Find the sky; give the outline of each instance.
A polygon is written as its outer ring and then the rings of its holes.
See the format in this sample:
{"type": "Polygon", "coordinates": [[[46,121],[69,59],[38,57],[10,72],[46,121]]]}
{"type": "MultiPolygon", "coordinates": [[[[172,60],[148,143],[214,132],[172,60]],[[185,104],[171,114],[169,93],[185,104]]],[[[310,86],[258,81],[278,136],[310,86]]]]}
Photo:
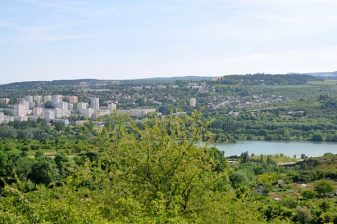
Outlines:
{"type": "Polygon", "coordinates": [[[218,76],[230,74],[241,74],[261,72],[273,73],[337,71],[337,0],[117,0],[2,0],[0,4],[0,84],[22,81],[90,78],[103,79],[123,79],[182,76],[192,75],[199,76],[218,76]]]}

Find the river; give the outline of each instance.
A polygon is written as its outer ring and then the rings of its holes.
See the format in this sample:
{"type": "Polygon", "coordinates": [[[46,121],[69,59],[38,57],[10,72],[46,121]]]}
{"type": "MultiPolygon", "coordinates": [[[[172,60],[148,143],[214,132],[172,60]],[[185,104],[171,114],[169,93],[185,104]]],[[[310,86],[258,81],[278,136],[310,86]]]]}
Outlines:
{"type": "Polygon", "coordinates": [[[247,151],[251,154],[254,153],[255,155],[264,154],[266,155],[271,154],[282,154],[293,157],[295,154],[299,158],[303,154],[310,157],[315,157],[320,156],[326,153],[332,153],[337,154],[337,143],[323,142],[296,141],[239,141],[233,144],[217,144],[216,147],[220,150],[225,152],[225,156],[239,155],[243,152],[247,151]]]}

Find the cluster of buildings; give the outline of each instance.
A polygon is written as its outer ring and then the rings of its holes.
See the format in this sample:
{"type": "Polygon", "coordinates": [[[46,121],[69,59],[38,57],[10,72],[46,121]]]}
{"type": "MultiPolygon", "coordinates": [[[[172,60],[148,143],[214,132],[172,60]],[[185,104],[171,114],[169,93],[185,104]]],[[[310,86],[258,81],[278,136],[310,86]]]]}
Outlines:
{"type": "Polygon", "coordinates": [[[224,109],[232,109],[239,110],[247,108],[252,108],[266,105],[275,103],[279,103],[285,101],[286,99],[282,96],[271,95],[263,94],[259,94],[261,95],[245,96],[236,96],[228,95],[214,96],[213,99],[208,100],[210,101],[207,106],[215,110],[224,109]]]}
{"type": "MultiPolygon", "coordinates": [[[[0,112],[0,123],[4,123],[15,120],[20,121],[26,121],[29,119],[43,119],[48,122],[53,121],[61,121],[66,123],[68,119],[71,115],[78,115],[92,119],[96,119],[97,117],[111,114],[113,111],[117,109],[117,105],[114,103],[109,103],[107,108],[100,108],[99,98],[95,97],[90,98],[90,103],[79,102],[78,97],[74,96],[63,97],[62,95],[47,95],[45,96],[26,96],[18,100],[17,104],[13,105],[13,116],[5,115],[4,112],[0,112]]],[[[9,104],[9,100],[0,99],[4,104],[9,104]]]]}
{"type": "Polygon", "coordinates": [[[127,110],[117,110],[117,104],[110,102],[104,107],[100,107],[100,99],[96,97],[90,97],[90,103],[84,102],[79,102],[78,96],[69,96],[65,97],[61,95],[47,95],[45,96],[25,96],[24,98],[20,98],[15,105],[9,105],[9,99],[0,98],[0,103],[6,104],[12,109],[8,109],[12,115],[7,115],[3,112],[0,112],[0,124],[12,121],[26,121],[29,119],[43,119],[48,122],[62,122],[68,125],[70,116],[74,116],[87,118],[95,120],[99,117],[109,115],[115,111],[121,114],[128,114],[133,117],[142,117],[150,113],[156,112],[156,109],[146,109],[138,108],[127,110]]]}

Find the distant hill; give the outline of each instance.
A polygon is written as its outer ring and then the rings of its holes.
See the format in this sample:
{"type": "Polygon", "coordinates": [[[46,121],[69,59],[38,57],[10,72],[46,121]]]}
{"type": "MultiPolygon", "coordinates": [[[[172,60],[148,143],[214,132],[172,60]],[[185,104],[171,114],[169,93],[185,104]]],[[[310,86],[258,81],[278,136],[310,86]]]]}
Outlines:
{"type": "Polygon", "coordinates": [[[105,83],[118,83],[127,84],[131,83],[135,84],[148,83],[161,83],[177,81],[179,80],[184,81],[205,81],[214,79],[212,78],[214,77],[200,76],[183,76],[181,77],[159,77],[139,79],[119,80],[109,80],[87,79],[83,79],[63,80],[41,81],[31,81],[17,82],[6,84],[4,84],[0,85],[0,88],[19,88],[27,86],[29,86],[29,88],[34,87],[44,86],[73,85],[78,85],[82,83],[83,84],[84,83],[88,85],[97,85],[105,83]]]}
{"type": "Polygon", "coordinates": [[[333,72],[321,72],[309,73],[305,73],[305,74],[318,77],[337,77],[337,71],[333,72]]]}
{"type": "MultiPolygon", "coordinates": [[[[214,80],[215,76],[182,76],[178,77],[159,77],[139,79],[119,80],[109,80],[87,79],[59,80],[47,81],[32,81],[18,82],[0,85],[0,89],[16,89],[21,88],[25,89],[38,88],[42,88],[48,86],[75,86],[79,85],[96,86],[104,85],[109,84],[131,84],[135,85],[139,84],[162,83],[172,82],[177,81],[209,81],[214,80]]],[[[330,78],[334,79],[337,78],[337,71],[333,72],[324,72],[304,73],[300,74],[296,73],[291,74],[270,74],[275,77],[270,78],[275,79],[278,77],[284,79],[283,75],[287,75],[297,79],[311,79],[310,76],[321,78],[330,78]]],[[[265,74],[251,74],[247,74],[245,75],[226,75],[221,78],[223,80],[243,79],[249,79],[257,77],[256,75],[267,75],[265,74]]],[[[266,76],[262,77],[266,79],[266,76]]]]}
{"type": "Polygon", "coordinates": [[[215,77],[205,76],[182,76],[180,77],[160,77],[148,78],[140,79],[122,80],[119,82],[123,83],[161,83],[177,81],[208,81],[213,79],[215,77]]]}
{"type": "Polygon", "coordinates": [[[301,85],[305,84],[309,81],[320,80],[322,80],[322,78],[306,74],[272,74],[256,73],[258,74],[238,75],[232,75],[224,76],[220,79],[217,81],[221,84],[232,85],[244,84],[242,85],[301,85]]]}

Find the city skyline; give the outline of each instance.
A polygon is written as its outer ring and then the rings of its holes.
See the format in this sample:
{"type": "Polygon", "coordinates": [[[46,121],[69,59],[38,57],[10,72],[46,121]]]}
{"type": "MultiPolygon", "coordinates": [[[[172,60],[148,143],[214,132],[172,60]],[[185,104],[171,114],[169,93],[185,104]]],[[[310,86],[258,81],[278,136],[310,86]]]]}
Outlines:
{"type": "Polygon", "coordinates": [[[15,0],[0,3],[0,84],[22,81],[72,79],[106,79],[110,80],[181,76],[215,76],[263,72],[267,73],[312,72],[336,71],[337,53],[337,2],[330,0],[277,0],[225,1],[215,0],[197,1],[187,0],[157,1],[145,0],[134,2],[129,1],[115,2],[102,1],[96,2],[84,0],[69,1],[61,0],[15,0]]]}

